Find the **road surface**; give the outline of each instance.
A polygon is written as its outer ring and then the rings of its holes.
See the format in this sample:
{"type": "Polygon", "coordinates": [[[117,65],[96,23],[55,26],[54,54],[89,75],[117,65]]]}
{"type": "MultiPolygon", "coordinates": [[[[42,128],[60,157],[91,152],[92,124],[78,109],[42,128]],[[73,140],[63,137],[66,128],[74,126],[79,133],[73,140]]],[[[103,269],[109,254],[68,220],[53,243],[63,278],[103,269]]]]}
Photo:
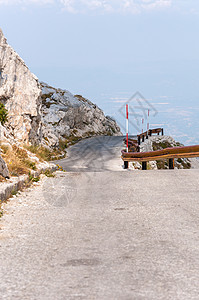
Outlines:
{"type": "Polygon", "coordinates": [[[68,149],[67,155],[68,159],[66,159],[56,162],[69,172],[73,171],[82,172],[95,172],[116,171],[121,171],[123,163],[120,158],[121,154],[121,150],[123,149],[123,142],[124,136],[117,136],[113,137],[105,136],[101,136],[87,139],[81,141],[72,147],[68,149]]]}
{"type": "Polygon", "coordinates": [[[0,241],[0,299],[55,300],[75,299],[98,300],[177,299],[182,300],[199,299],[199,170],[177,170],[137,171],[123,170],[120,158],[121,138],[88,139],[89,149],[83,157],[80,152],[79,159],[77,153],[88,143],[84,141],[70,149],[69,158],[59,163],[69,172],[58,172],[55,178],[44,179],[32,189],[24,192],[4,206],[5,214],[1,220],[0,241]],[[100,154],[93,153],[96,149],[100,149],[100,154]]]}

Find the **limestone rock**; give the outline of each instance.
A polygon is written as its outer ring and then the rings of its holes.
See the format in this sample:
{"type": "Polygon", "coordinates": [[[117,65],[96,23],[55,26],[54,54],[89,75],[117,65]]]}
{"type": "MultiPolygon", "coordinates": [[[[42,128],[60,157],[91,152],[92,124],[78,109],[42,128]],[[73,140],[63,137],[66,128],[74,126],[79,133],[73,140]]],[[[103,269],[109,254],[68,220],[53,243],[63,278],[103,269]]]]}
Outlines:
{"type": "Polygon", "coordinates": [[[13,137],[8,131],[6,128],[7,127],[2,126],[0,122],[0,139],[1,143],[6,144],[10,144],[8,145],[15,143],[16,143],[13,137]]]}
{"type": "Polygon", "coordinates": [[[121,134],[120,129],[112,118],[106,117],[101,109],[90,101],[80,96],[73,96],[69,91],[53,88],[44,83],[41,83],[42,89],[42,106],[41,111],[42,133],[42,144],[50,146],[58,146],[60,139],[64,140],[71,136],[78,137],[86,137],[96,135],[117,135],[121,134]]]}
{"type": "Polygon", "coordinates": [[[15,139],[22,142],[26,142],[30,140],[37,142],[39,142],[41,134],[40,129],[41,124],[40,119],[41,95],[41,88],[37,78],[30,71],[18,54],[8,45],[5,37],[0,28],[0,75],[1,79],[0,84],[0,101],[4,103],[9,113],[8,129],[15,139]]]}
{"type": "Polygon", "coordinates": [[[59,147],[60,141],[64,141],[69,137],[81,138],[96,135],[117,135],[121,134],[120,129],[114,120],[105,116],[102,110],[94,104],[81,96],[73,96],[69,91],[53,88],[44,83],[40,84],[36,76],[32,74],[24,62],[19,56],[8,44],[1,30],[0,31],[0,101],[5,105],[9,115],[9,119],[6,125],[8,134],[18,143],[26,143],[30,142],[36,144],[42,144],[47,147],[59,147]]]}
{"type": "Polygon", "coordinates": [[[0,175],[6,178],[10,178],[10,177],[9,173],[8,168],[5,162],[1,156],[0,154],[0,175]]]}

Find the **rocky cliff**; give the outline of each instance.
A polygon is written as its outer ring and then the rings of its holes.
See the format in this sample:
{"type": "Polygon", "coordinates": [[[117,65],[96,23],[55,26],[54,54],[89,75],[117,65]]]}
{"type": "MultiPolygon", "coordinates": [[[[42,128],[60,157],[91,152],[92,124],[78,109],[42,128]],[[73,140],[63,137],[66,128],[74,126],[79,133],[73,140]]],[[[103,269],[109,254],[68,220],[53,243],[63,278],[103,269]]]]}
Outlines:
{"type": "Polygon", "coordinates": [[[74,96],[66,90],[56,89],[38,81],[37,77],[33,75],[18,54],[9,46],[1,30],[0,31],[0,100],[5,106],[9,114],[6,126],[9,133],[17,142],[24,143],[41,144],[48,147],[59,147],[61,142],[63,148],[66,144],[65,141],[71,140],[71,137],[78,138],[104,134],[107,135],[116,135],[120,134],[120,130],[115,121],[110,118],[105,116],[102,110],[94,104],[81,96],[74,96]]]}
{"type": "Polygon", "coordinates": [[[0,31],[0,75],[1,79],[0,84],[0,100],[6,107],[9,113],[9,120],[7,125],[10,132],[15,139],[21,142],[26,142],[30,140],[35,142],[39,142],[41,135],[41,117],[40,113],[41,105],[41,88],[37,78],[33,75],[20,57],[8,44],[1,30],[0,31]]]}
{"type": "Polygon", "coordinates": [[[109,117],[106,117],[101,109],[90,101],[79,95],[73,96],[69,91],[53,88],[44,83],[41,83],[42,89],[41,123],[42,125],[42,144],[47,146],[54,147],[65,142],[71,141],[75,138],[82,138],[97,135],[116,135],[120,134],[120,129],[114,120],[109,117]]]}

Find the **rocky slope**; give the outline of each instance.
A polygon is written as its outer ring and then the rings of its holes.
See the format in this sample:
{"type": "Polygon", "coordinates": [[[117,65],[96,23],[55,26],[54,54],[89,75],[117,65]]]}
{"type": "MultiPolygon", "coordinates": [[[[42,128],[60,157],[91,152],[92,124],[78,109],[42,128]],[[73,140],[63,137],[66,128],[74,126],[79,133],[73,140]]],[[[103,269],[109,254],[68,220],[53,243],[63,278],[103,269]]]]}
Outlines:
{"type": "Polygon", "coordinates": [[[102,134],[115,135],[120,134],[120,130],[115,121],[108,117],[105,117],[104,113],[96,105],[80,96],[74,96],[69,92],[65,90],[56,89],[38,81],[37,77],[33,75],[18,54],[9,46],[1,30],[0,31],[0,87],[0,100],[6,107],[9,113],[9,119],[6,126],[10,135],[17,141],[21,143],[25,143],[42,144],[49,147],[59,147],[61,141],[63,142],[73,135],[76,138],[102,134]]]}
{"type": "Polygon", "coordinates": [[[120,135],[120,129],[114,120],[107,116],[106,117],[101,109],[90,101],[78,95],[74,96],[67,90],[56,89],[44,83],[41,83],[42,91],[41,121],[42,127],[42,144],[51,147],[59,147],[60,145],[67,146],[67,144],[74,141],[75,139],[87,137],[95,135],[120,135]]]}
{"type": "MultiPolygon", "coordinates": [[[[57,156],[65,153],[64,149],[69,145],[82,138],[97,135],[121,135],[120,129],[114,120],[104,114],[102,110],[94,104],[81,96],[74,96],[69,91],[53,88],[44,83],[40,83],[36,76],[32,74],[24,62],[14,50],[9,46],[5,37],[0,28],[0,102],[4,104],[8,112],[8,120],[4,127],[0,123],[0,144],[4,155],[2,147],[6,145],[10,148],[16,145],[19,147],[24,144],[44,146],[43,152],[48,151],[53,153],[57,156]]],[[[6,165],[0,155],[0,172],[4,177],[8,177],[8,170],[6,165]]],[[[54,154],[50,154],[51,159],[54,154]]]]}

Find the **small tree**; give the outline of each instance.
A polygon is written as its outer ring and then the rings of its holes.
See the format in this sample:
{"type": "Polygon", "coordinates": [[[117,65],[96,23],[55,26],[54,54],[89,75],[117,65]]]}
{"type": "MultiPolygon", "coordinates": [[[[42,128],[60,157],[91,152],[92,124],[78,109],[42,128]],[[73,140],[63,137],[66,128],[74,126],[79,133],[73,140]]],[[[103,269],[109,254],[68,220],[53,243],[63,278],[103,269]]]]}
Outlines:
{"type": "Polygon", "coordinates": [[[8,118],[8,112],[3,103],[0,102],[0,121],[2,125],[6,124],[4,123],[7,122],[8,118]]]}

